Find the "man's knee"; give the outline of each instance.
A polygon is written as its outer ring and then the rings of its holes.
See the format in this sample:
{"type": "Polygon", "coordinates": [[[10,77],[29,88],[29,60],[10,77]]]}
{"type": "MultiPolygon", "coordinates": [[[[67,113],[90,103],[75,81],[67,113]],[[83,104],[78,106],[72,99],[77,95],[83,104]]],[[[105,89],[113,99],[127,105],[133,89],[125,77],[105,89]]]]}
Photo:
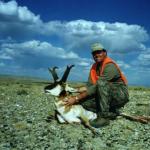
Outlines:
{"type": "Polygon", "coordinates": [[[110,91],[110,86],[108,82],[109,81],[103,80],[99,80],[97,83],[97,88],[98,92],[102,93],[100,92],[105,93],[109,93],[110,91]]]}
{"type": "Polygon", "coordinates": [[[108,86],[108,81],[104,80],[98,80],[97,82],[97,86],[100,87],[104,87],[108,86]]]}
{"type": "Polygon", "coordinates": [[[96,104],[94,99],[96,98],[89,97],[89,98],[84,101],[80,102],[81,105],[87,110],[91,111],[96,112],[96,104]]]}
{"type": "Polygon", "coordinates": [[[129,100],[128,98],[123,100],[118,101],[112,100],[110,104],[110,108],[114,109],[112,108],[117,109],[118,109],[125,106],[125,104],[127,104],[129,100]]]}

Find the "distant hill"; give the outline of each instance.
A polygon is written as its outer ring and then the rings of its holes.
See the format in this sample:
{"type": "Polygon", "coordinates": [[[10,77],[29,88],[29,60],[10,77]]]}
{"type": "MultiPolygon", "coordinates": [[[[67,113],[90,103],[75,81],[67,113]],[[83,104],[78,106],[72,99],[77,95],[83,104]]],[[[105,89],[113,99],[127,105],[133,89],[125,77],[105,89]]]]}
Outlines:
{"type": "MultiPolygon", "coordinates": [[[[24,76],[10,75],[0,74],[0,81],[4,81],[8,80],[6,81],[10,80],[8,81],[22,82],[20,81],[25,82],[30,82],[28,81],[33,82],[38,82],[49,83],[54,81],[46,79],[45,79],[38,77],[24,76]]],[[[66,81],[70,84],[74,84],[72,85],[77,84],[79,84],[77,83],[85,85],[86,83],[87,82],[75,81],[66,81]]]]}
{"type": "Polygon", "coordinates": [[[36,77],[24,76],[10,75],[8,75],[0,74],[0,81],[7,80],[9,80],[13,81],[11,80],[20,81],[25,81],[38,82],[50,82],[50,80],[48,80],[36,77]]]}

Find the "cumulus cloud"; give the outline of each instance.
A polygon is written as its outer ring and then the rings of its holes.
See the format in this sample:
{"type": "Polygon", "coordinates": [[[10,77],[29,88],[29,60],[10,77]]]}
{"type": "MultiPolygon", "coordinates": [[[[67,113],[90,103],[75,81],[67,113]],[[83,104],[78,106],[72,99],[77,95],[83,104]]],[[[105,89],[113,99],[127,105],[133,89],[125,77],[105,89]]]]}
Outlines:
{"type": "Polygon", "coordinates": [[[40,21],[39,17],[40,19],[39,15],[35,16],[32,12],[28,10],[28,8],[24,6],[25,7],[22,7],[18,6],[17,2],[15,1],[10,1],[6,3],[5,3],[1,1],[0,2],[0,13],[1,15],[6,16],[6,18],[10,19],[10,18],[14,19],[13,18],[23,22],[28,22],[33,23],[38,22],[40,21]]]}
{"type": "Polygon", "coordinates": [[[33,41],[29,41],[21,43],[5,43],[1,45],[1,49],[0,53],[2,57],[3,56],[2,58],[7,59],[18,57],[29,55],[34,55],[34,56],[38,55],[41,56],[52,57],[66,59],[76,59],[80,57],[75,53],[71,51],[69,53],[64,50],[63,48],[52,46],[50,43],[46,42],[42,42],[35,40],[31,40],[33,41]]]}
{"type": "Polygon", "coordinates": [[[23,39],[24,38],[29,39],[35,37],[36,35],[40,35],[48,37],[56,36],[59,41],[66,43],[66,48],[72,50],[76,50],[80,54],[82,49],[89,49],[91,43],[95,41],[101,41],[107,49],[111,51],[121,53],[125,53],[130,52],[135,50],[141,50],[142,48],[143,42],[147,41],[148,37],[147,31],[142,27],[138,25],[129,25],[126,23],[121,23],[117,22],[115,23],[101,22],[103,21],[95,22],[83,20],[77,20],[65,22],[61,21],[54,21],[44,22],[41,20],[39,15],[36,15],[32,12],[25,6],[18,6],[17,2],[13,0],[6,3],[1,1],[0,2],[0,23],[1,29],[0,27],[1,36],[6,37],[10,36],[11,37],[19,39],[19,38],[23,39]]]}
{"type": "Polygon", "coordinates": [[[94,22],[83,20],[74,20],[76,21],[64,22],[56,21],[52,21],[46,24],[45,29],[47,32],[45,33],[54,33],[59,36],[64,38],[64,39],[67,43],[70,49],[79,49],[85,47],[85,45],[88,45],[94,41],[101,41],[108,50],[109,48],[111,52],[112,51],[123,53],[127,53],[136,50],[134,49],[139,50],[143,49],[143,45],[142,43],[148,40],[148,35],[145,29],[142,27],[138,25],[129,25],[125,23],[120,23],[116,22],[116,23],[95,22],[94,22]]]}
{"type": "Polygon", "coordinates": [[[127,69],[131,67],[130,65],[120,60],[118,60],[117,63],[121,68],[127,69]]]}
{"type": "Polygon", "coordinates": [[[56,65],[60,66],[64,66],[64,64],[74,64],[81,67],[86,67],[91,64],[88,63],[90,62],[88,58],[84,58],[77,56],[79,55],[72,51],[67,52],[64,49],[60,47],[54,46],[50,43],[46,42],[42,42],[35,40],[31,40],[33,41],[28,41],[20,43],[4,43],[0,45],[0,60],[7,64],[8,64],[9,61],[9,67],[12,66],[19,66],[23,68],[30,68],[28,69],[34,68],[32,69],[46,68],[50,66],[56,65]]]}
{"type": "Polygon", "coordinates": [[[0,59],[11,60],[13,58],[10,56],[6,53],[0,52],[0,59]]]}
{"type": "Polygon", "coordinates": [[[146,50],[139,55],[137,59],[138,62],[140,62],[140,65],[147,67],[145,66],[150,67],[150,48],[146,48],[148,49],[146,50]]]}
{"type": "Polygon", "coordinates": [[[41,29],[42,22],[39,15],[36,15],[33,13],[25,6],[24,7],[18,6],[17,2],[13,0],[6,3],[2,1],[0,1],[0,23],[1,29],[0,27],[1,36],[2,38],[10,36],[11,37],[16,38],[20,38],[22,35],[22,38],[25,37],[29,36],[30,37],[34,35],[35,34],[39,33],[42,30],[38,30],[41,29]]]}
{"type": "Polygon", "coordinates": [[[4,67],[6,65],[2,62],[0,62],[0,67],[4,67]]]}

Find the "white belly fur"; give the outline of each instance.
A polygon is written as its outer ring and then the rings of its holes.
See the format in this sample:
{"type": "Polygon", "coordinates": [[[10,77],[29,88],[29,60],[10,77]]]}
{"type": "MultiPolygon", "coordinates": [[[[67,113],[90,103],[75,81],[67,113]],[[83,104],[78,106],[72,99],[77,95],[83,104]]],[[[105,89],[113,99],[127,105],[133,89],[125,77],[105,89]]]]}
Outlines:
{"type": "Polygon", "coordinates": [[[66,122],[71,123],[76,122],[80,123],[81,121],[80,117],[81,118],[83,118],[87,120],[93,120],[97,118],[97,117],[96,113],[94,113],[90,111],[86,110],[80,105],[73,105],[69,107],[72,107],[68,110],[70,111],[66,111],[66,109],[64,105],[61,105],[64,103],[61,101],[59,101],[55,103],[57,111],[60,113],[58,115],[57,113],[57,118],[60,123],[64,123],[66,122]]]}

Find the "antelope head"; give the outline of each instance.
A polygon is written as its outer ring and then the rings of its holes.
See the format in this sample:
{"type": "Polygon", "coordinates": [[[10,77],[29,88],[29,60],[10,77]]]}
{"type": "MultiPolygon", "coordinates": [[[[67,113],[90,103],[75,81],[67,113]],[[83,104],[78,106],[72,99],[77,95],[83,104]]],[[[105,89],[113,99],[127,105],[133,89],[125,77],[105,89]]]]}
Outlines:
{"type": "Polygon", "coordinates": [[[52,68],[48,68],[48,69],[52,76],[54,81],[53,83],[45,87],[44,90],[46,93],[50,93],[50,94],[55,96],[59,96],[63,93],[69,92],[73,93],[71,92],[77,92],[77,90],[71,87],[69,87],[69,86],[66,82],[70,72],[71,68],[75,66],[74,65],[70,65],[69,67],[68,65],[61,79],[60,80],[57,74],[56,69],[58,69],[58,67],[56,67],[56,66],[52,68]]]}

